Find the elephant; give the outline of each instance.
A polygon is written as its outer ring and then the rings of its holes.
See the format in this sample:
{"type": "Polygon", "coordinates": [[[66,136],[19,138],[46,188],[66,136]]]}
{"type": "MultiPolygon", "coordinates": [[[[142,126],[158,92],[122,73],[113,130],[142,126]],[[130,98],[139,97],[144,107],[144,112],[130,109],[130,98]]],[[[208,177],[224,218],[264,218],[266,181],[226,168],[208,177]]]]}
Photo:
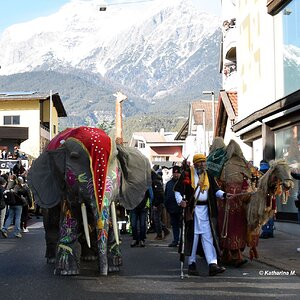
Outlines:
{"type": "Polygon", "coordinates": [[[33,162],[28,174],[28,182],[36,203],[43,208],[46,249],[47,263],[55,263],[54,275],[76,275],[80,273],[80,259],[97,261],[99,274],[106,276],[109,272],[118,271],[122,262],[122,258],[120,249],[114,203],[118,202],[126,209],[133,209],[141,202],[147,189],[151,184],[151,168],[149,160],[138,150],[117,144],[101,129],[83,126],[76,128],[69,128],[63,131],[51,140],[45,151],[33,162]]]}

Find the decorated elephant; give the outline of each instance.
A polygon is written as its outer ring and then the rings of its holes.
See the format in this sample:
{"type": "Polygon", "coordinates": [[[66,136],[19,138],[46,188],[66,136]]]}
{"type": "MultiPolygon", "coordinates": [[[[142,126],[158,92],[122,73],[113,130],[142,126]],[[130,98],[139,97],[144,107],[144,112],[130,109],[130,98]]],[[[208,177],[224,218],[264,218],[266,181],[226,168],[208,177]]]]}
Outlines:
{"type": "Polygon", "coordinates": [[[46,245],[46,257],[48,263],[55,263],[55,274],[64,275],[75,275],[80,273],[80,259],[91,260],[98,260],[99,275],[106,275],[112,271],[118,271],[122,261],[118,239],[118,234],[114,202],[118,201],[125,209],[132,209],[140,203],[146,190],[151,183],[151,170],[149,160],[136,149],[116,145],[102,129],[87,127],[80,127],[65,130],[52,139],[47,148],[33,163],[28,174],[28,182],[34,196],[35,202],[43,208],[46,245]]]}

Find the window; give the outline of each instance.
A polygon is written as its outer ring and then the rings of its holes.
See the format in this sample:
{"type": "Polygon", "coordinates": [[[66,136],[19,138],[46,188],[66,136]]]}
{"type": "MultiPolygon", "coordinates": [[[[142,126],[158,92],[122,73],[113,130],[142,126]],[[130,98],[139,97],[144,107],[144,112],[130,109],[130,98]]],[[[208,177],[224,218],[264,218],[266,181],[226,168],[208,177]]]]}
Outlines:
{"type": "Polygon", "coordinates": [[[289,164],[293,164],[298,163],[300,167],[300,124],[294,126],[282,129],[275,132],[275,159],[280,159],[284,158],[289,164]]]}
{"type": "Polygon", "coordinates": [[[141,148],[145,148],[145,143],[141,141],[138,141],[138,148],[141,149],[141,148]]]}
{"type": "MultiPolygon", "coordinates": [[[[295,126],[288,127],[281,130],[275,131],[275,159],[280,159],[284,158],[290,166],[291,168],[300,169],[300,124],[296,124],[295,126]]],[[[277,210],[280,212],[296,212],[296,208],[294,204],[294,199],[296,199],[298,190],[298,184],[299,184],[298,180],[294,180],[295,185],[294,188],[289,191],[290,196],[289,197],[287,203],[281,203],[281,201],[277,200],[277,210]]]]}
{"type": "Polygon", "coordinates": [[[3,124],[6,125],[20,125],[20,116],[4,116],[4,120],[3,124]]]}
{"type": "Polygon", "coordinates": [[[285,6],[283,6],[280,12],[274,17],[275,41],[275,53],[277,70],[276,72],[277,99],[288,95],[300,89],[300,20],[300,0],[293,0],[285,6]]]}

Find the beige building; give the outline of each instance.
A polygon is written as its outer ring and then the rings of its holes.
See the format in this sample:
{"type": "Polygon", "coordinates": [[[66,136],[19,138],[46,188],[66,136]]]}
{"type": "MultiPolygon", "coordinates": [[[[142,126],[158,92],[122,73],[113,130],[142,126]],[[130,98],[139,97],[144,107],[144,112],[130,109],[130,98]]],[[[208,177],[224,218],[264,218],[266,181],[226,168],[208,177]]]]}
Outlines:
{"type": "Polygon", "coordinates": [[[47,94],[35,92],[21,93],[0,93],[0,150],[4,149],[8,152],[12,152],[15,146],[19,147],[24,152],[33,157],[38,157],[48,143],[58,132],[58,123],[59,117],[66,117],[67,115],[60,97],[58,93],[50,94],[52,93],[47,94]]]}

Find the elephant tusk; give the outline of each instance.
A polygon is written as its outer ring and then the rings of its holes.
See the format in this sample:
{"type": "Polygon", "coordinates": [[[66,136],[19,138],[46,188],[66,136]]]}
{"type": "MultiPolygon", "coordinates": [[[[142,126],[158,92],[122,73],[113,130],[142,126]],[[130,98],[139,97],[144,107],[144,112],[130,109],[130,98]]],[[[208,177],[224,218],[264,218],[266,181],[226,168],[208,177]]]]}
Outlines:
{"type": "Polygon", "coordinates": [[[86,207],[84,203],[81,204],[81,208],[83,223],[85,236],[88,247],[91,248],[90,239],[88,224],[87,215],[86,207]]]}
{"type": "Polygon", "coordinates": [[[116,202],[112,201],[111,206],[111,212],[112,222],[113,230],[117,246],[118,244],[119,246],[119,241],[118,226],[117,222],[116,211],[115,203],[116,202]]]}

